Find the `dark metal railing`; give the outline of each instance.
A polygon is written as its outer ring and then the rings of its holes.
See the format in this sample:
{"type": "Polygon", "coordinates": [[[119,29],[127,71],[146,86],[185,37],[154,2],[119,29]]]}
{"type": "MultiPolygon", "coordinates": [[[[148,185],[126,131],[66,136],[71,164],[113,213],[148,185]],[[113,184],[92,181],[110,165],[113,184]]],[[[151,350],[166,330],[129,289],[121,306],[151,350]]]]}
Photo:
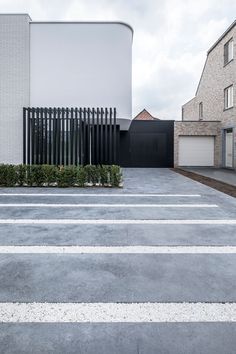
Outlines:
{"type": "Polygon", "coordinates": [[[67,165],[106,164],[114,164],[118,162],[119,124],[117,126],[116,112],[115,108],[56,108],[23,108],[23,164],[44,164],[67,165]]]}

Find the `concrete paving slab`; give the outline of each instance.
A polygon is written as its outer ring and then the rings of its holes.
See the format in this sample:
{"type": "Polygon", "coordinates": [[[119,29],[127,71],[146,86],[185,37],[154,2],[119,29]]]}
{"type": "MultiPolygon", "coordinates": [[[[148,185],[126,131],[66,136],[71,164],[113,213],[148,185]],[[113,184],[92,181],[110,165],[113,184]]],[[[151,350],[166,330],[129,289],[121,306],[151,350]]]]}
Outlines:
{"type": "Polygon", "coordinates": [[[1,349],[4,354],[23,354],[27,353],[40,354],[45,353],[66,354],[64,353],[73,354],[83,353],[90,354],[118,354],[122,353],[127,354],[194,354],[235,354],[236,340],[236,323],[216,324],[207,323],[169,324],[123,324],[119,323],[117,324],[0,324],[0,341],[1,349]]]}
{"type": "Polygon", "coordinates": [[[236,246],[236,225],[143,225],[94,225],[86,224],[88,225],[0,225],[0,245],[59,245],[104,246],[153,245],[220,245],[224,246],[231,245],[236,246]]]}
{"type": "Polygon", "coordinates": [[[86,219],[84,220],[93,219],[147,219],[219,219],[236,218],[236,214],[232,211],[228,211],[224,210],[220,207],[216,208],[173,208],[131,208],[80,208],[66,208],[66,211],[62,208],[54,209],[56,208],[36,208],[38,207],[27,208],[21,207],[23,208],[2,208],[0,211],[0,219],[86,219]]]}
{"type": "MultiPolygon", "coordinates": [[[[235,199],[176,173],[167,169],[124,169],[124,177],[125,181],[123,189],[95,188],[89,188],[85,189],[75,188],[62,189],[54,188],[0,188],[0,193],[8,194],[21,193],[26,194],[38,193],[46,194],[48,193],[57,195],[59,193],[65,195],[69,194],[76,195],[75,197],[54,197],[49,196],[41,197],[23,197],[0,195],[0,203],[28,203],[29,201],[33,203],[42,203],[42,198],[44,203],[91,203],[130,203],[177,203],[209,203],[216,204],[230,217],[236,217],[236,201],[235,199]],[[134,194],[151,194],[149,193],[160,194],[200,194],[202,198],[196,197],[189,198],[179,197],[152,197],[142,196],[134,198],[124,197],[121,195],[134,194]],[[99,197],[88,197],[93,193],[99,197]],[[112,197],[103,196],[104,193],[112,197]],[[77,196],[80,192],[82,197],[77,196]],[[87,199],[83,196],[87,194],[87,199]],[[116,196],[113,196],[115,192],[116,196]]],[[[14,212],[13,216],[17,217],[21,217],[21,215],[30,212],[22,209],[14,212]]],[[[127,213],[127,217],[133,218],[134,214],[132,210],[127,213]]],[[[37,211],[33,210],[30,215],[40,217],[37,211]]],[[[75,211],[70,211],[70,216],[77,215],[75,211]]],[[[122,211],[116,211],[119,215],[123,215],[122,211]]],[[[94,214],[91,210],[90,214],[92,218],[94,214]]],[[[147,214],[143,208],[144,215],[147,214]]],[[[109,210],[106,213],[111,214],[109,210]]]]}
{"type": "Polygon", "coordinates": [[[61,254],[55,255],[0,255],[0,302],[7,302],[236,302],[236,255],[202,255],[198,254],[152,255],[103,255],[65,255],[61,254]]]}
{"type": "Polygon", "coordinates": [[[150,193],[155,191],[156,192],[167,193],[174,190],[177,193],[187,192],[205,194],[213,193],[215,191],[204,185],[187,178],[182,179],[183,176],[179,175],[177,177],[175,172],[168,169],[141,169],[129,168],[124,170],[125,189],[132,191],[140,192],[144,190],[150,193]],[[173,182],[173,178],[175,181],[175,187],[174,189],[173,182]]]}

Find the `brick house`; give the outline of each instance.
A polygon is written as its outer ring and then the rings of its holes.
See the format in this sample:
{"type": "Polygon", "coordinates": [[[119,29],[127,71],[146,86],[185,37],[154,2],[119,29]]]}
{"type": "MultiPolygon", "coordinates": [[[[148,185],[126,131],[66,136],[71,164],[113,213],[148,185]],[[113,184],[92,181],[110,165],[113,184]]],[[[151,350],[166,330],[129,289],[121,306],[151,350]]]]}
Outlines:
{"type": "Polygon", "coordinates": [[[208,51],[206,60],[202,74],[197,89],[195,97],[182,106],[182,121],[175,121],[175,154],[174,158],[176,166],[204,166],[223,167],[236,169],[236,109],[235,104],[236,100],[235,96],[236,90],[236,63],[235,59],[236,25],[236,20],[231,25],[213,45],[208,51]]]}
{"type": "Polygon", "coordinates": [[[154,117],[145,109],[144,109],[134,117],[134,120],[160,120],[159,118],[154,117]]]}

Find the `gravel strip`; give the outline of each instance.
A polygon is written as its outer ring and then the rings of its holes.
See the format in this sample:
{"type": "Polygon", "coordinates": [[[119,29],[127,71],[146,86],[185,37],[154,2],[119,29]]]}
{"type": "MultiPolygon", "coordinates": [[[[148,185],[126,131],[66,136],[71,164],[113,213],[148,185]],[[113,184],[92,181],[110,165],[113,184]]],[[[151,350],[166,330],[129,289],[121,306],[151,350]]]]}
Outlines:
{"type": "Polygon", "coordinates": [[[236,246],[48,246],[0,246],[0,254],[236,254],[236,246]]]}
{"type": "Polygon", "coordinates": [[[0,323],[33,322],[39,322],[41,323],[50,322],[131,322],[135,323],[140,322],[230,322],[236,322],[236,303],[0,303],[0,323]]]}

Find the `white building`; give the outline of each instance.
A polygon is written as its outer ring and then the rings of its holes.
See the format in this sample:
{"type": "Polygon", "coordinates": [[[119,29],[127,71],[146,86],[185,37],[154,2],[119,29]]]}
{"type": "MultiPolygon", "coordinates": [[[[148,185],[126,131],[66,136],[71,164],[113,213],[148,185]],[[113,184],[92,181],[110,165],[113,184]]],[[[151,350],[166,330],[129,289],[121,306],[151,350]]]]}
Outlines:
{"type": "Polygon", "coordinates": [[[132,46],[133,30],[129,25],[121,22],[33,22],[28,14],[0,14],[0,155],[0,163],[22,163],[23,135],[23,107],[116,107],[117,113],[117,120],[121,130],[128,130],[132,116],[132,46]]]}

